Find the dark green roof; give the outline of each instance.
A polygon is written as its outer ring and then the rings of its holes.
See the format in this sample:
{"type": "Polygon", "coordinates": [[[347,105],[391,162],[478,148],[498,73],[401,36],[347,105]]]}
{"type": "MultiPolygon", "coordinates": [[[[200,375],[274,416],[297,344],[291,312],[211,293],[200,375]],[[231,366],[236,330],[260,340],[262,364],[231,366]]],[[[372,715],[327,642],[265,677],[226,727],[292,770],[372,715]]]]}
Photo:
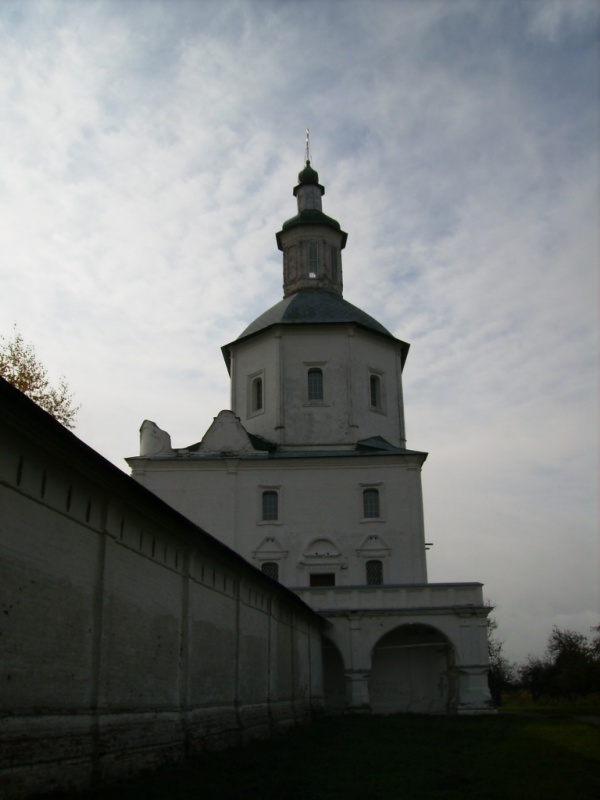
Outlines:
{"type": "Polygon", "coordinates": [[[382,325],[365,312],[343,299],[340,295],[321,289],[304,289],[285,298],[262,314],[244,330],[238,339],[247,337],[275,324],[313,324],[354,323],[388,337],[393,337],[391,333],[382,325]]]}
{"type": "MultiPolygon", "coordinates": [[[[353,323],[388,338],[398,341],[384,326],[362,310],[343,299],[340,295],[321,289],[304,289],[285,298],[262,314],[249,325],[238,338],[238,341],[258,333],[276,324],[302,325],[307,324],[342,324],[353,323]]],[[[400,342],[402,346],[402,357],[404,361],[410,345],[404,342],[400,342]]],[[[223,349],[227,361],[227,344],[223,349]]]]}
{"type": "Polygon", "coordinates": [[[340,225],[338,221],[328,216],[321,211],[316,209],[306,209],[284,222],[282,226],[282,230],[299,225],[311,224],[316,225],[325,225],[340,230],[340,225]]]}
{"type": "MultiPolygon", "coordinates": [[[[400,345],[402,365],[405,361],[411,345],[396,338],[384,326],[362,310],[343,299],[340,295],[323,289],[304,289],[286,297],[255,319],[240,335],[236,341],[247,338],[278,324],[291,325],[355,324],[394,341],[400,345]]],[[[222,347],[222,352],[229,371],[231,358],[229,348],[233,342],[222,347]]]]}

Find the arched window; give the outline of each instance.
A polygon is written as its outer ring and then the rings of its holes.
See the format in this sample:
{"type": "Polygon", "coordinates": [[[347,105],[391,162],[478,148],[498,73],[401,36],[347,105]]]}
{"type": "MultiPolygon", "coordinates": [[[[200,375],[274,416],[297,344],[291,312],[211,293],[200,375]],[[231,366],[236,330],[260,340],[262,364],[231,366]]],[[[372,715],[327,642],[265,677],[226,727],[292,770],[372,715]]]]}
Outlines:
{"type": "Polygon", "coordinates": [[[366,562],[366,581],[367,585],[383,585],[383,563],[379,560],[370,560],[366,562]]]}
{"type": "Polygon", "coordinates": [[[310,368],[307,373],[308,391],[308,400],[310,401],[323,400],[323,371],[319,368],[310,368]]]}
{"type": "Polygon", "coordinates": [[[256,377],[252,382],[252,390],[251,407],[253,412],[257,411],[262,410],[263,406],[263,381],[261,377],[256,377]]]}
{"type": "Polygon", "coordinates": [[[380,518],[380,503],[379,490],[372,488],[363,490],[363,518],[380,518]]]}
{"type": "Polygon", "coordinates": [[[278,492],[271,490],[262,492],[262,521],[275,521],[279,519],[278,504],[278,492]]]}
{"type": "Polygon", "coordinates": [[[274,580],[279,581],[279,566],[277,562],[264,562],[261,566],[261,571],[266,575],[274,580]]]}
{"type": "Polygon", "coordinates": [[[379,376],[371,373],[369,387],[370,395],[370,404],[372,408],[378,409],[382,409],[381,392],[381,380],[379,376]]]}
{"type": "Polygon", "coordinates": [[[318,266],[318,243],[311,240],[308,244],[308,265],[309,277],[316,277],[318,266]]]}

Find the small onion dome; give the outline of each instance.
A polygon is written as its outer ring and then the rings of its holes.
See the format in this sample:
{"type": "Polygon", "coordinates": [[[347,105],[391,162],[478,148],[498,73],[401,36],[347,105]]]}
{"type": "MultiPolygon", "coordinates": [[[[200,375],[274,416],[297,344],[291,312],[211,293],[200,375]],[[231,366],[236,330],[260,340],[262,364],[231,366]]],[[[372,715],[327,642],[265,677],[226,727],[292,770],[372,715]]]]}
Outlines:
{"type": "Polygon", "coordinates": [[[313,185],[317,186],[320,190],[321,197],[325,192],[324,187],[318,183],[318,172],[312,168],[308,159],[305,168],[299,173],[298,178],[299,184],[294,188],[293,192],[294,196],[297,196],[297,192],[302,186],[313,185]]]}
{"type": "Polygon", "coordinates": [[[310,165],[310,160],[307,160],[305,168],[300,172],[298,176],[298,180],[299,184],[314,184],[318,185],[318,175],[317,171],[313,169],[310,165]]]}

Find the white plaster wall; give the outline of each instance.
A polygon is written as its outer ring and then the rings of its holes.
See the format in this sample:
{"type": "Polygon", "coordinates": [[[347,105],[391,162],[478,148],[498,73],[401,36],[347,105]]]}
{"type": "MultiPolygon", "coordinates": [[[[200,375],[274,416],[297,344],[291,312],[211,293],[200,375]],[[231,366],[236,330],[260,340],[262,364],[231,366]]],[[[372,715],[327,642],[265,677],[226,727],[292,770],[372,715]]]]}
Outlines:
{"type": "Polygon", "coordinates": [[[279,444],[282,433],[281,412],[280,339],[270,331],[248,339],[245,346],[241,348],[236,343],[230,348],[231,360],[231,409],[241,420],[245,428],[251,433],[262,436],[279,444]],[[252,377],[261,376],[263,380],[263,408],[256,412],[252,411],[250,392],[252,377]]]}
{"type": "Polygon", "coordinates": [[[198,460],[191,458],[183,459],[130,459],[132,466],[132,476],[141,484],[152,491],[181,513],[233,549],[238,549],[238,529],[244,527],[241,520],[247,517],[247,509],[240,509],[237,503],[231,502],[231,498],[238,496],[239,472],[240,459],[236,458],[216,458],[202,459],[200,468],[198,460]]]}
{"type": "MultiPolygon", "coordinates": [[[[330,610],[335,606],[334,595],[343,598],[344,590],[334,589],[305,590],[300,593],[332,624],[326,635],[342,656],[346,679],[346,703],[356,703],[362,695],[364,704],[378,713],[397,713],[401,712],[436,713],[447,711],[462,713],[484,713],[493,711],[487,680],[488,663],[486,619],[490,609],[483,606],[480,585],[464,585],[464,591],[469,593],[472,605],[458,606],[460,586],[443,585],[447,594],[447,605],[435,607],[430,604],[427,587],[413,589],[414,608],[407,607],[406,603],[394,602],[393,598],[375,608],[363,608],[355,596],[347,601],[347,610],[330,610]],[[419,638],[414,643],[414,647],[380,651],[379,646],[388,635],[403,634],[412,626],[428,626],[441,643],[447,642],[447,652],[433,650],[431,655],[420,656],[419,638]],[[417,599],[419,591],[423,595],[420,609],[417,599]]],[[[330,685],[333,679],[330,674],[327,681],[330,685]]],[[[407,643],[398,639],[397,645],[407,643]]]]}
{"type": "Polygon", "coordinates": [[[257,566],[264,560],[277,560],[280,568],[280,581],[288,586],[307,586],[311,571],[333,571],[338,585],[361,585],[365,583],[365,563],[369,557],[383,560],[384,584],[426,582],[426,566],[420,468],[420,457],[379,456],[375,457],[352,456],[331,458],[255,459],[131,459],[134,477],[194,522],[212,531],[257,566]],[[279,492],[279,520],[263,523],[261,516],[261,497],[263,489],[272,487],[279,492]],[[379,490],[382,509],[381,519],[363,519],[362,490],[373,485],[379,490]],[[323,538],[330,539],[339,555],[332,559],[307,557],[312,541],[323,538]],[[259,552],[266,539],[273,539],[282,556],[259,552]],[[385,552],[369,551],[369,539],[376,536],[373,547],[385,544],[385,552]]]}
{"type": "Polygon", "coordinates": [[[321,448],[351,446],[358,440],[380,435],[395,446],[403,446],[404,432],[401,377],[400,343],[365,330],[356,325],[325,325],[295,326],[279,325],[248,339],[233,343],[230,348],[235,366],[232,370],[232,409],[248,430],[290,449],[321,448]],[[265,407],[261,413],[251,413],[248,395],[249,377],[264,371],[265,407]],[[318,366],[324,371],[324,401],[308,401],[306,374],[309,366],[318,366]],[[370,409],[369,378],[371,369],[380,375],[383,389],[383,406],[381,412],[370,409]]]}

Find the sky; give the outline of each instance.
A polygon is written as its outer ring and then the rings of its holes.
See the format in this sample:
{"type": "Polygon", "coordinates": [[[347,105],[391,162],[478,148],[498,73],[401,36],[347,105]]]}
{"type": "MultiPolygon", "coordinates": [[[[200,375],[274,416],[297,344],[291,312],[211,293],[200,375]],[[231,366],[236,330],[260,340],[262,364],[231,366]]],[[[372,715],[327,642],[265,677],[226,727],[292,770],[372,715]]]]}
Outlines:
{"type": "Polygon", "coordinates": [[[175,448],[198,442],[220,410],[229,407],[229,381],[220,348],[282,297],[282,263],[274,235],[296,210],[292,189],[304,162],[305,129],[310,127],[312,163],[326,189],[323,208],[350,234],[343,257],[344,296],[412,345],[404,372],[408,448],[429,451],[423,477],[430,582],[480,581],[495,611],[505,655],[513,661],[542,653],[553,625],[586,633],[599,622],[598,427],[599,3],[594,0],[418,0],[201,0],[43,0],[0,0],[0,335],[10,336],[15,324],[56,381],[64,375],[81,406],[75,434],[124,471],[125,457],[139,454],[139,425],[148,418],[170,433],[175,448]]]}

